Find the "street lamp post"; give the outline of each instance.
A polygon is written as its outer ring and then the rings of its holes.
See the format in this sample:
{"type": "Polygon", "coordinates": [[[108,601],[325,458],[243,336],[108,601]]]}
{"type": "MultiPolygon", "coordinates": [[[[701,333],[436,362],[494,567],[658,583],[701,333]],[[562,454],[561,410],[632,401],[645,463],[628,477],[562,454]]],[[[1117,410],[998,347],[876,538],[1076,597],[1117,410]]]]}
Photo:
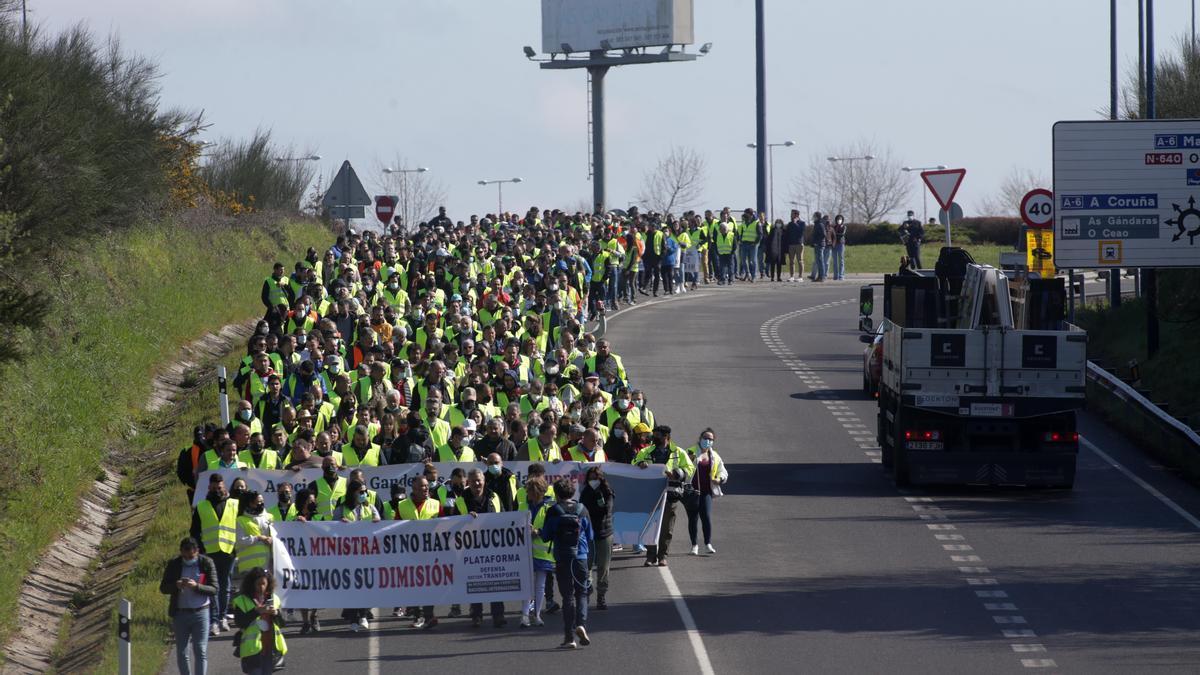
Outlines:
{"type": "MultiPolygon", "coordinates": [[[[936,166],[914,167],[907,166],[902,167],[902,171],[911,173],[915,171],[919,172],[935,170],[945,170],[948,166],[940,164],[936,166]]],[[[923,203],[923,212],[922,225],[927,221],[927,199],[928,193],[927,186],[923,185],[922,187],[923,203]]]]}
{"type": "Polygon", "coordinates": [[[385,167],[382,172],[387,175],[395,174],[397,173],[401,175],[401,185],[399,199],[404,201],[396,206],[401,213],[402,225],[405,228],[409,227],[409,218],[412,214],[408,212],[407,206],[409,205],[410,197],[407,191],[407,175],[411,173],[423,173],[431,170],[427,167],[419,167],[412,169],[385,167]]]}
{"type": "Polygon", "coordinates": [[[506,183],[521,183],[523,179],[519,177],[508,179],[480,180],[476,184],[483,186],[494,184],[497,186],[498,192],[498,210],[496,214],[498,218],[503,213],[502,200],[502,186],[506,183]]]}
{"type": "MultiPolygon", "coordinates": [[[[769,192],[770,214],[767,219],[773,222],[775,217],[774,210],[774,186],[773,149],[776,147],[792,147],[795,145],[794,141],[788,140],[781,143],[767,143],[769,162],[769,173],[768,177],[769,187],[769,192]]],[[[748,143],[747,147],[753,149],[757,149],[757,143],[748,143]]]]}
{"type": "MultiPolygon", "coordinates": [[[[842,162],[867,161],[875,160],[875,155],[863,155],[865,156],[853,157],[843,157],[833,156],[827,157],[827,160],[832,163],[842,162]]],[[[850,222],[854,222],[854,204],[853,193],[850,200],[851,215],[850,213],[850,222]]]]}
{"type": "Polygon", "coordinates": [[[295,161],[293,162],[310,161],[318,161],[323,158],[319,155],[314,154],[312,155],[297,157],[274,157],[273,161],[280,162],[295,161]]]}

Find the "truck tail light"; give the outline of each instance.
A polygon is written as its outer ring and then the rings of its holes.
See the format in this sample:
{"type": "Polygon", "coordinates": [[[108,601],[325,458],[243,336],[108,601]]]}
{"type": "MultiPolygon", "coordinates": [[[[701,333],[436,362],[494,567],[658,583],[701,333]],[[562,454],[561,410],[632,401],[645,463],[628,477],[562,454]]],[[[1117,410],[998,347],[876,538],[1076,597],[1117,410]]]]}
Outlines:
{"type": "Polygon", "coordinates": [[[936,430],[905,430],[905,440],[916,441],[941,441],[941,436],[940,431],[936,430]]]}
{"type": "Polygon", "coordinates": [[[1064,433],[1060,432],[1046,432],[1043,437],[1045,442],[1054,443],[1077,443],[1079,439],[1079,434],[1075,432],[1064,433]]]}

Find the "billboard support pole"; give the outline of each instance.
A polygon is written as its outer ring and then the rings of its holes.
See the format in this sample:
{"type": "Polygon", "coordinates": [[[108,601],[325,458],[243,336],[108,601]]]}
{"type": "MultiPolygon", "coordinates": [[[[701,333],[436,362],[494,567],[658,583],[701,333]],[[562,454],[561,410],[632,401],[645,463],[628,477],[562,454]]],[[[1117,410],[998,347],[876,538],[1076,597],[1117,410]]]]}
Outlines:
{"type": "MultiPolygon", "coordinates": [[[[1150,268],[1142,271],[1142,286],[1146,305],[1147,345],[1148,357],[1152,358],[1159,349],[1159,327],[1157,309],[1157,269],[1150,268]]],[[[1156,119],[1155,66],[1155,56],[1153,10],[1154,4],[1153,0],[1146,0],[1145,8],[1146,52],[1145,62],[1146,66],[1146,99],[1147,119],[1156,119]]]]}
{"type": "Polygon", "coordinates": [[[600,214],[604,213],[606,200],[605,122],[604,79],[610,66],[591,66],[587,69],[591,78],[592,90],[591,104],[592,120],[592,136],[593,156],[592,160],[593,186],[593,213],[600,214]]]}
{"type": "Polygon", "coordinates": [[[765,46],[765,33],[764,0],[755,0],[756,56],[756,145],[757,213],[766,213],[768,197],[767,183],[768,157],[766,101],[765,46]]]}
{"type": "MultiPolygon", "coordinates": [[[[1118,81],[1117,32],[1117,0],[1110,0],[1110,120],[1118,120],[1118,81]]],[[[1109,270],[1110,307],[1115,308],[1121,305],[1121,267],[1109,270]]]]}

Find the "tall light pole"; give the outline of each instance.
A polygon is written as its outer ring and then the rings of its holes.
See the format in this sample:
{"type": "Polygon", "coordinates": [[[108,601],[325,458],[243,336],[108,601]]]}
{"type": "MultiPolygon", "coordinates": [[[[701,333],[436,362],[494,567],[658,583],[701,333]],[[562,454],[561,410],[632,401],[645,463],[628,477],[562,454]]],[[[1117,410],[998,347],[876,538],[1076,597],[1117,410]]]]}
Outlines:
{"type": "Polygon", "coordinates": [[[272,161],[281,162],[287,162],[318,161],[323,158],[319,155],[313,154],[313,155],[297,157],[274,157],[272,161]]]}
{"type": "Polygon", "coordinates": [[[766,210],[767,192],[767,122],[766,99],[765,46],[765,0],[755,0],[756,63],[756,203],[758,213],[766,210]]]}
{"type": "Polygon", "coordinates": [[[498,205],[497,218],[503,213],[502,200],[502,186],[506,183],[521,183],[523,178],[517,177],[509,179],[479,180],[476,184],[483,186],[494,184],[497,186],[498,192],[498,205]]]}
{"type": "MultiPolygon", "coordinates": [[[[775,217],[774,210],[774,186],[773,179],[774,175],[773,162],[773,149],[776,147],[792,147],[795,145],[794,141],[788,140],[781,143],[768,143],[769,172],[768,176],[770,212],[768,219],[773,222],[775,217]]],[[[757,143],[748,143],[747,147],[753,149],[757,149],[757,143]]]]}
{"type": "Polygon", "coordinates": [[[401,174],[401,186],[397,197],[403,201],[395,206],[401,211],[402,227],[407,228],[412,215],[408,210],[410,202],[410,196],[407,190],[407,175],[411,173],[424,173],[431,170],[427,167],[419,167],[412,169],[385,167],[382,172],[386,175],[397,174],[401,174]]]}
{"type": "MultiPolygon", "coordinates": [[[[901,170],[908,173],[915,171],[919,172],[937,170],[945,170],[948,166],[940,164],[936,166],[916,167],[904,166],[901,170]]],[[[927,204],[928,188],[923,183],[922,187],[923,203],[923,212],[922,225],[928,220],[927,213],[927,204]]]]}
{"type": "MultiPolygon", "coordinates": [[[[860,161],[867,162],[875,159],[875,155],[863,155],[865,156],[853,157],[843,157],[833,156],[827,157],[827,160],[832,163],[843,162],[851,162],[860,161]]],[[[849,222],[854,222],[854,202],[853,195],[852,193],[850,203],[851,213],[849,222]]]]}

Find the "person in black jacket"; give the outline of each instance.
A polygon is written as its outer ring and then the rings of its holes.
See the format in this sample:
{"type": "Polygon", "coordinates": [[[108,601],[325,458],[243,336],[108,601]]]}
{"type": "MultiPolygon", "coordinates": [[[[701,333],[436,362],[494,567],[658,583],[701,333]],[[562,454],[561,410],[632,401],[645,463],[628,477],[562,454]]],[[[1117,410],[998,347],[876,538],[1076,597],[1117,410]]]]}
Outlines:
{"type": "Polygon", "coordinates": [[[803,282],[804,272],[804,263],[803,258],[805,233],[807,228],[807,223],[800,218],[800,212],[794,208],[791,212],[791,219],[785,228],[784,241],[786,249],[789,277],[789,282],[803,282]]]}
{"type": "Polygon", "coordinates": [[[199,545],[196,539],[189,537],[180,542],[180,555],[167,563],[160,584],[160,592],[169,596],[168,614],[172,621],[176,644],[177,667],[181,675],[189,675],[193,672],[203,675],[207,669],[207,644],[209,637],[209,606],[216,602],[216,569],[212,559],[199,553],[199,545]],[[190,641],[193,655],[190,664],[188,650],[190,641]]]}
{"type": "Polygon", "coordinates": [[[827,220],[820,212],[814,212],[813,217],[811,231],[811,240],[815,254],[813,270],[809,278],[813,281],[824,281],[826,270],[824,269],[823,258],[825,247],[827,220]]]}
{"type": "Polygon", "coordinates": [[[581,492],[580,501],[586,508],[593,525],[594,535],[594,545],[589,548],[588,569],[595,571],[597,595],[597,610],[607,610],[606,596],[609,585],[609,572],[612,554],[613,519],[615,496],[600,466],[591,466],[586,473],[586,484],[581,492]]]}

